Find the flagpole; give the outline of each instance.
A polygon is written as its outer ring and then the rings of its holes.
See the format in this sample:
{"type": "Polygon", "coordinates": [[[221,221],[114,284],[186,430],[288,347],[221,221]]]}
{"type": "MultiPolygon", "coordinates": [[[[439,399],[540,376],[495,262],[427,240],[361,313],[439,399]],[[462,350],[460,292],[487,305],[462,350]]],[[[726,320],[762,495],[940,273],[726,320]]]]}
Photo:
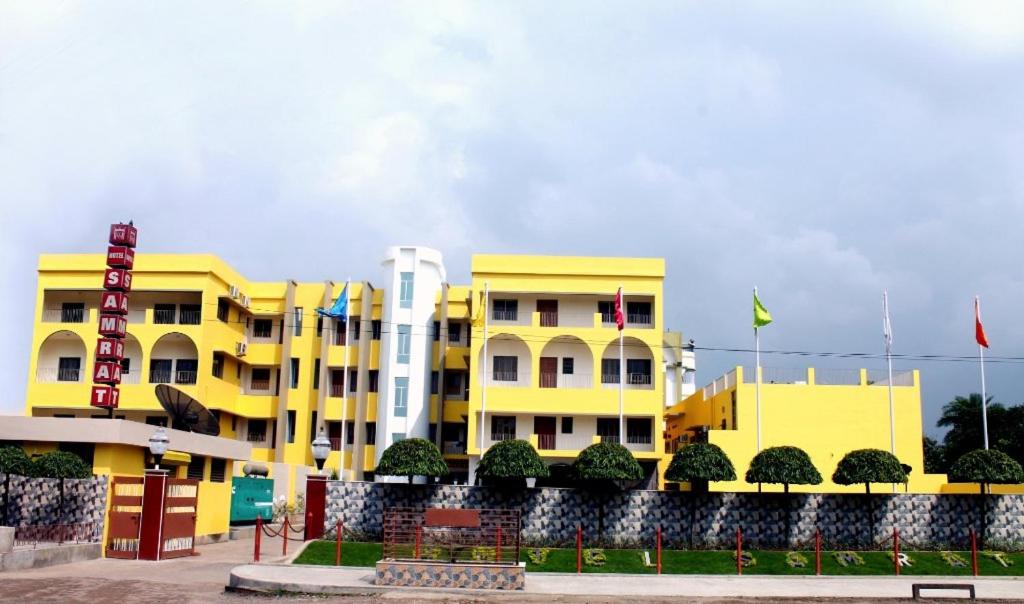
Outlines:
{"type": "Polygon", "coordinates": [[[344,324],[345,344],[343,359],[343,390],[341,400],[341,428],[339,462],[339,472],[341,480],[345,480],[345,452],[347,428],[346,422],[347,402],[347,398],[349,391],[349,373],[348,369],[349,347],[349,336],[350,332],[349,327],[350,310],[351,303],[350,278],[348,278],[343,293],[346,298],[344,324]]]}
{"type": "MultiPolygon", "coordinates": [[[[982,418],[983,424],[984,449],[989,449],[989,438],[987,420],[987,408],[986,387],[983,346],[979,341],[978,344],[981,377],[982,418]]],[[[976,320],[980,324],[980,299],[977,295],[975,300],[976,312],[976,320]]]]}
{"type": "Polygon", "coordinates": [[[484,443],[486,410],[488,375],[488,329],[489,313],[488,309],[489,301],[489,284],[485,280],[484,287],[484,294],[481,311],[484,315],[483,342],[483,354],[482,369],[483,374],[481,382],[481,410],[479,432],[480,436],[479,444],[481,460],[485,450],[485,441],[484,443]]]}
{"type": "MultiPolygon", "coordinates": [[[[755,372],[755,399],[756,421],[756,445],[758,454],[762,450],[761,429],[761,403],[760,396],[761,374],[760,358],[759,331],[756,324],[754,328],[755,342],[755,359],[756,363],[755,372]]],[[[755,300],[757,296],[757,288],[755,285],[754,290],[755,300]]]]}
{"type": "Polygon", "coordinates": [[[888,377],[888,391],[890,426],[890,442],[892,455],[896,457],[896,438],[893,383],[892,359],[891,348],[892,336],[887,297],[887,291],[883,291],[883,302],[884,324],[883,326],[886,344],[886,353],[888,377]]]}
{"type": "MultiPolygon", "coordinates": [[[[619,330],[619,359],[620,363],[619,388],[619,444],[623,445],[625,441],[624,436],[624,384],[625,376],[624,345],[624,335],[625,319],[623,322],[623,328],[619,330]]],[[[620,284],[619,297],[623,312],[625,309],[624,290],[620,284]]]]}

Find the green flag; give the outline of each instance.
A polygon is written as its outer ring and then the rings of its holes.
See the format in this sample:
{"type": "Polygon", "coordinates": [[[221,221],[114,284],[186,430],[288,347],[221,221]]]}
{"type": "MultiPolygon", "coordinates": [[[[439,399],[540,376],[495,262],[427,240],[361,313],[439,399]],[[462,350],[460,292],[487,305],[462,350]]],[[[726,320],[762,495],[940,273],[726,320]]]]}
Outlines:
{"type": "Polygon", "coordinates": [[[772,318],[770,314],[757,297],[756,291],[753,298],[754,304],[754,315],[753,324],[755,329],[766,325],[772,322],[772,318]]]}

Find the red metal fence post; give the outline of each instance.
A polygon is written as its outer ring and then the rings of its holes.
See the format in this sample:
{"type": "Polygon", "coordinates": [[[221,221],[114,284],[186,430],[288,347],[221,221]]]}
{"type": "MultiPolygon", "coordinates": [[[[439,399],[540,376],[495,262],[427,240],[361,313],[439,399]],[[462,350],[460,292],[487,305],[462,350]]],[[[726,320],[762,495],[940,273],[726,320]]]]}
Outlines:
{"type": "Polygon", "coordinates": [[[342,522],[339,517],[336,523],[336,546],[335,565],[340,567],[341,561],[342,533],[342,522]]]}
{"type": "Polygon", "coordinates": [[[970,532],[971,560],[973,576],[979,576],[977,542],[975,530],[971,527],[970,532]]]}
{"type": "Polygon", "coordinates": [[[420,559],[420,551],[421,539],[422,527],[417,525],[415,535],[415,548],[414,555],[415,559],[420,559]]]}
{"type": "Polygon", "coordinates": [[[259,563],[260,559],[261,540],[262,532],[262,520],[261,516],[257,516],[254,543],[254,555],[253,557],[254,563],[259,563]]]}
{"type": "Polygon", "coordinates": [[[582,529],[581,525],[578,525],[577,530],[577,537],[576,544],[577,554],[576,558],[577,573],[580,574],[582,567],[582,529]]]}
{"type": "Polygon", "coordinates": [[[821,575],[821,535],[820,528],[816,528],[815,539],[815,575],[821,575]]]}
{"type": "Polygon", "coordinates": [[[893,543],[894,565],[894,572],[896,576],[900,576],[899,549],[899,533],[898,528],[894,527],[893,532],[893,543]]]}
{"type": "Polygon", "coordinates": [[[741,527],[737,527],[736,532],[736,551],[737,575],[742,575],[742,531],[741,527]]]}
{"type": "Polygon", "coordinates": [[[659,525],[657,529],[656,538],[656,562],[657,574],[661,575],[662,569],[662,527],[659,525]]]}
{"type": "Polygon", "coordinates": [[[282,545],[282,557],[287,555],[288,529],[289,522],[288,520],[288,516],[286,515],[281,529],[282,545]]]}

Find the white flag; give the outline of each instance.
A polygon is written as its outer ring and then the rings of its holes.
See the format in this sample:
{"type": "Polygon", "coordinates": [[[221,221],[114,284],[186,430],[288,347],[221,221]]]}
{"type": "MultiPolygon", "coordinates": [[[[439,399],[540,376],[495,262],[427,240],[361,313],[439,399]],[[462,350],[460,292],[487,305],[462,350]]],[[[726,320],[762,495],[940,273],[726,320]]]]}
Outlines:
{"type": "Polygon", "coordinates": [[[892,343],[893,339],[891,322],[889,314],[887,295],[887,291],[883,291],[883,335],[885,340],[886,350],[887,354],[891,354],[892,348],[892,343]]]}

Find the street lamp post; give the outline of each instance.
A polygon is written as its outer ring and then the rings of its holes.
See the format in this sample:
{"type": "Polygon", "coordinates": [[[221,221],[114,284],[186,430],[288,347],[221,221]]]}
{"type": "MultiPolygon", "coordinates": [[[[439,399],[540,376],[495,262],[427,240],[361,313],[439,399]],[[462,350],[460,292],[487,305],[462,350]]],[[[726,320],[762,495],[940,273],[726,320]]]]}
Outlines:
{"type": "Polygon", "coordinates": [[[169,443],[169,439],[163,427],[159,427],[153,435],[149,439],[149,449],[154,458],[155,465],[155,469],[159,471],[159,464],[167,451],[169,443]]]}
{"type": "Polygon", "coordinates": [[[322,472],[323,467],[331,449],[331,443],[326,437],[322,428],[321,428],[316,439],[312,440],[311,447],[312,453],[318,472],[322,472]]]}

